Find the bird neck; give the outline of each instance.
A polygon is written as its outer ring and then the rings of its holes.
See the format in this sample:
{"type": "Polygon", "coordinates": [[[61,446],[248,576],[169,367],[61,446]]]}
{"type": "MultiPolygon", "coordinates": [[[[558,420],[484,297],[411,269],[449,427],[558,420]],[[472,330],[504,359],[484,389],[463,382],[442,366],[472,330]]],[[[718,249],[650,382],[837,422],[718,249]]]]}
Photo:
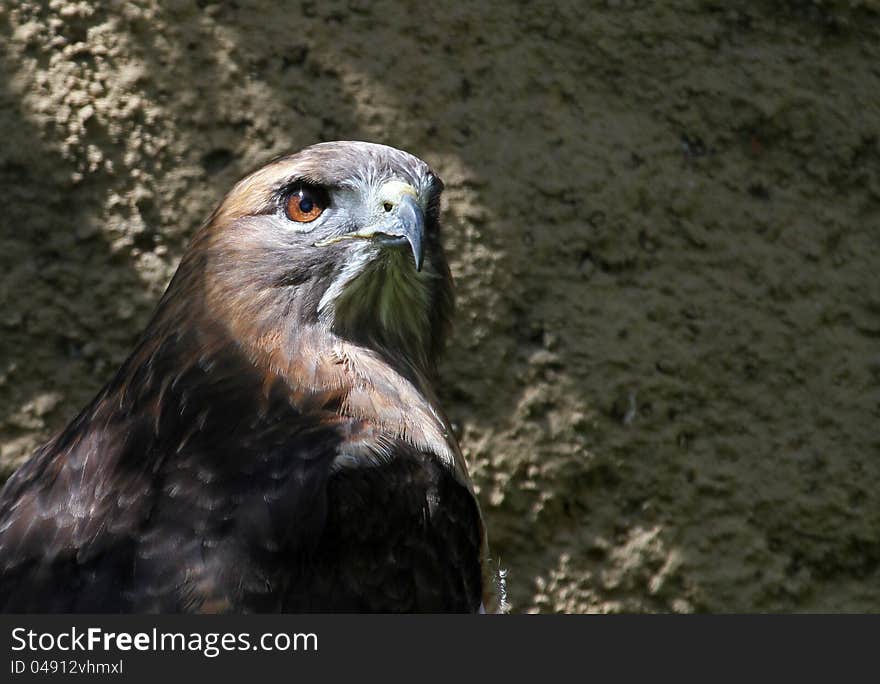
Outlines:
{"type": "Polygon", "coordinates": [[[412,268],[407,255],[399,250],[390,251],[357,267],[352,275],[343,271],[323,296],[318,311],[319,319],[338,337],[374,351],[404,375],[432,376],[435,364],[434,356],[439,346],[434,339],[436,333],[431,316],[432,300],[432,281],[437,277],[428,269],[418,272],[412,268]]]}
{"type": "Polygon", "coordinates": [[[421,294],[413,294],[413,282],[385,291],[369,278],[333,302],[333,317],[324,317],[318,312],[319,290],[314,282],[244,287],[217,267],[205,279],[205,251],[192,252],[182,262],[124,375],[132,374],[138,364],[158,370],[149,360],[158,348],[173,349],[180,365],[226,366],[227,357],[242,356],[261,377],[266,388],[281,380],[288,386],[293,404],[312,405],[316,396],[338,393],[338,413],[357,418],[375,419],[391,434],[401,436],[449,461],[456,450],[431,385],[438,341],[447,321],[447,305],[429,307],[421,294]],[[385,313],[376,298],[387,298],[385,313]],[[414,308],[422,308],[427,314],[411,313],[414,308]],[[169,346],[169,340],[180,340],[181,344],[169,346]],[[389,315],[393,309],[401,316],[389,315]]]}
{"type": "Polygon", "coordinates": [[[239,342],[246,339],[246,349],[251,361],[265,377],[264,387],[274,386],[277,379],[282,379],[288,388],[291,402],[301,410],[330,411],[369,427],[363,441],[364,449],[377,454],[391,441],[401,439],[424,453],[431,454],[452,471],[460,482],[470,487],[466,464],[427,378],[415,367],[404,363],[390,364],[379,352],[344,339],[321,323],[310,325],[292,325],[280,330],[245,337],[234,335],[239,342]]]}

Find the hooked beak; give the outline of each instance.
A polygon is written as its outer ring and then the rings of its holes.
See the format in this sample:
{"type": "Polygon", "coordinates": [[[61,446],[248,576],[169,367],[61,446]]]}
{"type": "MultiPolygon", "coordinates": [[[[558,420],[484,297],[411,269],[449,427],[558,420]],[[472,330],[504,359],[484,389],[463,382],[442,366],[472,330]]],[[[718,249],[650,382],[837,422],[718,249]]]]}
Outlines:
{"type": "Polygon", "coordinates": [[[423,266],[425,222],[424,213],[418,203],[414,190],[410,186],[400,183],[405,187],[399,188],[393,200],[385,203],[385,212],[381,219],[371,226],[355,232],[333,237],[314,243],[317,248],[351,239],[361,239],[376,240],[382,244],[397,245],[408,244],[413,254],[416,271],[420,271],[423,266]]]}
{"type": "Polygon", "coordinates": [[[414,259],[416,271],[421,271],[423,260],[423,243],[425,227],[425,220],[423,211],[414,197],[405,193],[388,213],[387,217],[372,229],[377,237],[387,236],[397,241],[405,240],[410,246],[414,259]]]}

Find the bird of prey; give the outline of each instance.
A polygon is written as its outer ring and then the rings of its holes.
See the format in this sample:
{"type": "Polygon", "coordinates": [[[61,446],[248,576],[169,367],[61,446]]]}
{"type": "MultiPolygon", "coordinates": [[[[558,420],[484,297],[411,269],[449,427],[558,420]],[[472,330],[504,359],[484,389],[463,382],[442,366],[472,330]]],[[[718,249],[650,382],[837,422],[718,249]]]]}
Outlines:
{"type": "Polygon", "coordinates": [[[236,184],[193,238],[150,323],[114,377],[66,428],[44,445],[10,479],[0,493],[0,612],[490,612],[500,607],[495,574],[490,568],[485,528],[466,465],[431,383],[453,310],[452,279],[440,241],[439,204],[442,182],[426,163],[404,151],[365,142],[322,143],[274,160],[236,184]]]}

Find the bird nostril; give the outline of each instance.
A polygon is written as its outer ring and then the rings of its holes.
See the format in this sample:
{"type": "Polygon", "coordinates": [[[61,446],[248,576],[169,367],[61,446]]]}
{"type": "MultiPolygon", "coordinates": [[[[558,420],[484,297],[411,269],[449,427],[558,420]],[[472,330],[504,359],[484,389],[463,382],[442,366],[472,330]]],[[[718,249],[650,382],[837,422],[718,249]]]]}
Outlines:
{"type": "Polygon", "coordinates": [[[389,202],[385,202],[383,205],[383,208],[385,212],[389,212],[393,209],[393,204],[389,202]]]}

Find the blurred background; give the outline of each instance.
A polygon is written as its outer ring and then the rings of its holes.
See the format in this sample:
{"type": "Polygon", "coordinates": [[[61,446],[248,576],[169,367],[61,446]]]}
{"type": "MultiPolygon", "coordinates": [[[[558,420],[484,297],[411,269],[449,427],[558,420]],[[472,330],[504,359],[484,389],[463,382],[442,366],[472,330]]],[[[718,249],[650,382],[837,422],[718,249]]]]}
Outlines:
{"type": "Polygon", "coordinates": [[[880,4],[874,0],[518,2],[363,2],[0,0],[0,477],[4,478],[42,441],[72,418],[111,375],[141,331],[196,227],[240,176],[274,155],[327,139],[366,139],[406,149],[431,163],[445,181],[445,236],[458,291],[457,329],[441,369],[441,392],[476,480],[494,554],[507,569],[514,612],[879,611],[880,603],[880,4]]]}

